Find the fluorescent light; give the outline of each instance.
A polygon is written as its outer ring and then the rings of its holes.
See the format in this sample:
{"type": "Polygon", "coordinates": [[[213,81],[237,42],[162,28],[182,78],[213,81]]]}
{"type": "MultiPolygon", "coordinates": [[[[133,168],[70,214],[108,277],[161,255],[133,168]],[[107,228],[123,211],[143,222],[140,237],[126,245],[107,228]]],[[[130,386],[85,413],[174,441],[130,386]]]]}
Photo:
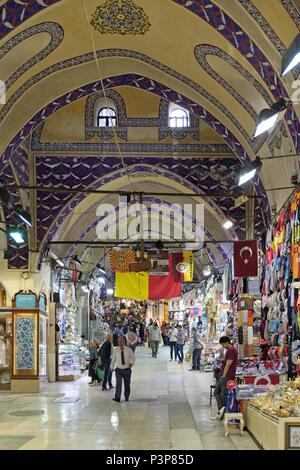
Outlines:
{"type": "Polygon", "coordinates": [[[25,240],[21,232],[16,230],[11,230],[9,233],[10,237],[18,244],[26,243],[25,242],[25,240]]]}
{"type": "Polygon", "coordinates": [[[229,228],[233,227],[233,222],[231,220],[227,220],[223,225],[224,228],[227,229],[231,229],[229,228]]]}
{"type": "Polygon", "coordinates": [[[242,173],[240,176],[238,185],[240,186],[244,184],[248,181],[252,179],[254,176],[257,170],[256,169],[252,169],[242,175],[242,173]]]}
{"type": "Polygon", "coordinates": [[[254,138],[255,138],[267,131],[273,128],[277,121],[279,116],[279,113],[277,113],[272,116],[268,118],[263,120],[259,123],[258,122],[254,136],[254,138]]]}
{"type": "Polygon", "coordinates": [[[106,275],[106,271],[102,268],[100,266],[99,270],[102,274],[106,275]]]}
{"type": "Polygon", "coordinates": [[[262,163],[260,157],[257,156],[255,160],[249,165],[245,167],[240,171],[238,185],[240,186],[250,180],[255,176],[256,172],[260,171],[262,167],[262,163]]]}
{"type": "Polygon", "coordinates": [[[102,276],[101,278],[100,276],[99,281],[101,284],[105,284],[105,280],[102,276]]]}
{"type": "Polygon", "coordinates": [[[59,266],[64,267],[64,263],[59,259],[56,258],[55,260],[59,266]]]}
{"type": "Polygon", "coordinates": [[[300,33],[297,34],[297,35],[282,57],[281,62],[281,76],[285,76],[288,73],[300,63],[300,33]]]}
{"type": "Polygon", "coordinates": [[[273,103],[271,107],[263,109],[260,113],[257,120],[256,124],[256,128],[254,134],[254,138],[273,128],[277,121],[283,117],[286,110],[289,102],[285,97],[280,97],[277,102],[273,103]]]}
{"type": "Polygon", "coordinates": [[[82,284],[81,288],[83,291],[87,293],[88,291],[89,293],[89,290],[87,286],[83,285],[82,284]]]}
{"type": "Polygon", "coordinates": [[[23,209],[20,208],[16,210],[16,214],[19,219],[31,228],[32,227],[32,223],[31,216],[29,212],[23,210],[23,209]]]}
{"type": "Polygon", "coordinates": [[[107,295],[113,295],[114,291],[112,288],[108,288],[107,291],[107,295]]]}

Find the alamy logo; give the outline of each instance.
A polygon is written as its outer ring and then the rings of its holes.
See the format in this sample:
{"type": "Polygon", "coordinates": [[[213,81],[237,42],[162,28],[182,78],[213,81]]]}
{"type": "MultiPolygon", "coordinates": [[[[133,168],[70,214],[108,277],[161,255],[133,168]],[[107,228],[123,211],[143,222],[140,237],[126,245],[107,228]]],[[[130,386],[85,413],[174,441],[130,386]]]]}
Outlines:
{"type": "Polygon", "coordinates": [[[184,241],[202,244],[204,240],[204,208],[203,204],[174,204],[163,202],[146,204],[137,202],[128,203],[126,196],[120,196],[118,208],[111,204],[100,204],[97,209],[96,214],[99,219],[96,230],[97,236],[100,240],[123,240],[131,241],[138,240],[142,238],[146,240],[175,240],[184,241]]]}

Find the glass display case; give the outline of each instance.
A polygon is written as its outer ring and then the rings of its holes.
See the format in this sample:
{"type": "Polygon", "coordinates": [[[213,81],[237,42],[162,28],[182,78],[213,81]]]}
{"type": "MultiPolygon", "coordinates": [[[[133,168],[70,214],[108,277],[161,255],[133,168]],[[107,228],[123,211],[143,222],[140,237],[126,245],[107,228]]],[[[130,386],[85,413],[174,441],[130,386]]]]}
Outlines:
{"type": "Polygon", "coordinates": [[[71,345],[72,344],[58,344],[58,380],[61,381],[75,380],[81,376],[80,351],[79,346],[75,344],[71,345]]]}
{"type": "Polygon", "coordinates": [[[12,339],[12,318],[11,313],[5,313],[0,312],[0,390],[9,390],[11,381],[11,361],[12,339]]]}

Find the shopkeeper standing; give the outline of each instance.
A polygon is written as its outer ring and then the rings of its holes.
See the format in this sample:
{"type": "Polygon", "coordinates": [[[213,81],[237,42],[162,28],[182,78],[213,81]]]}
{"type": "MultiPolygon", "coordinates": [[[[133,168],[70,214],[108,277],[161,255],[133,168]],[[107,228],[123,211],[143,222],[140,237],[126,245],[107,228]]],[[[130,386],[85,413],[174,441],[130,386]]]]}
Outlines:
{"type": "Polygon", "coordinates": [[[230,380],[235,380],[236,371],[238,359],[238,355],[237,351],[230,341],[230,337],[224,336],[220,338],[219,342],[226,351],[221,371],[221,377],[219,381],[216,386],[214,394],[217,402],[218,408],[218,415],[214,419],[222,420],[224,416],[226,410],[227,388],[227,382],[230,380]]]}

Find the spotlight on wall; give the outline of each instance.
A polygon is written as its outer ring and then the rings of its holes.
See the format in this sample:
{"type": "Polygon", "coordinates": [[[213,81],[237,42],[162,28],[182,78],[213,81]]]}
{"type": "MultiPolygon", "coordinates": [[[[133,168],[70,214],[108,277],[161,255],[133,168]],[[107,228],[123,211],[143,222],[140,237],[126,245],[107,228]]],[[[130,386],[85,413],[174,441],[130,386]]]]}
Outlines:
{"type": "Polygon", "coordinates": [[[300,33],[297,34],[297,35],[282,57],[281,62],[281,76],[284,76],[294,68],[300,63],[300,33]]]}
{"type": "Polygon", "coordinates": [[[262,167],[262,163],[260,157],[256,157],[256,159],[249,165],[245,167],[240,171],[238,185],[240,186],[244,184],[253,178],[257,172],[258,173],[261,169],[262,167]]]}
{"type": "Polygon", "coordinates": [[[263,109],[260,113],[256,123],[256,128],[254,134],[254,138],[255,138],[274,127],[277,121],[281,119],[286,111],[289,100],[281,98],[269,108],[263,109]]]}
{"type": "Polygon", "coordinates": [[[30,213],[24,210],[20,207],[17,207],[15,211],[16,214],[18,218],[28,226],[31,228],[32,226],[32,221],[30,213]]]}
{"type": "Polygon", "coordinates": [[[229,229],[233,227],[233,222],[231,220],[227,220],[223,223],[223,227],[226,229],[229,229]]]}
{"type": "Polygon", "coordinates": [[[203,271],[203,275],[206,277],[209,277],[210,276],[212,272],[210,266],[205,266],[207,267],[204,267],[203,271]]]}
{"type": "Polygon", "coordinates": [[[26,232],[20,228],[15,227],[11,227],[7,229],[7,233],[8,237],[12,239],[16,244],[20,245],[26,243],[26,238],[27,240],[26,233],[26,232]]]}

